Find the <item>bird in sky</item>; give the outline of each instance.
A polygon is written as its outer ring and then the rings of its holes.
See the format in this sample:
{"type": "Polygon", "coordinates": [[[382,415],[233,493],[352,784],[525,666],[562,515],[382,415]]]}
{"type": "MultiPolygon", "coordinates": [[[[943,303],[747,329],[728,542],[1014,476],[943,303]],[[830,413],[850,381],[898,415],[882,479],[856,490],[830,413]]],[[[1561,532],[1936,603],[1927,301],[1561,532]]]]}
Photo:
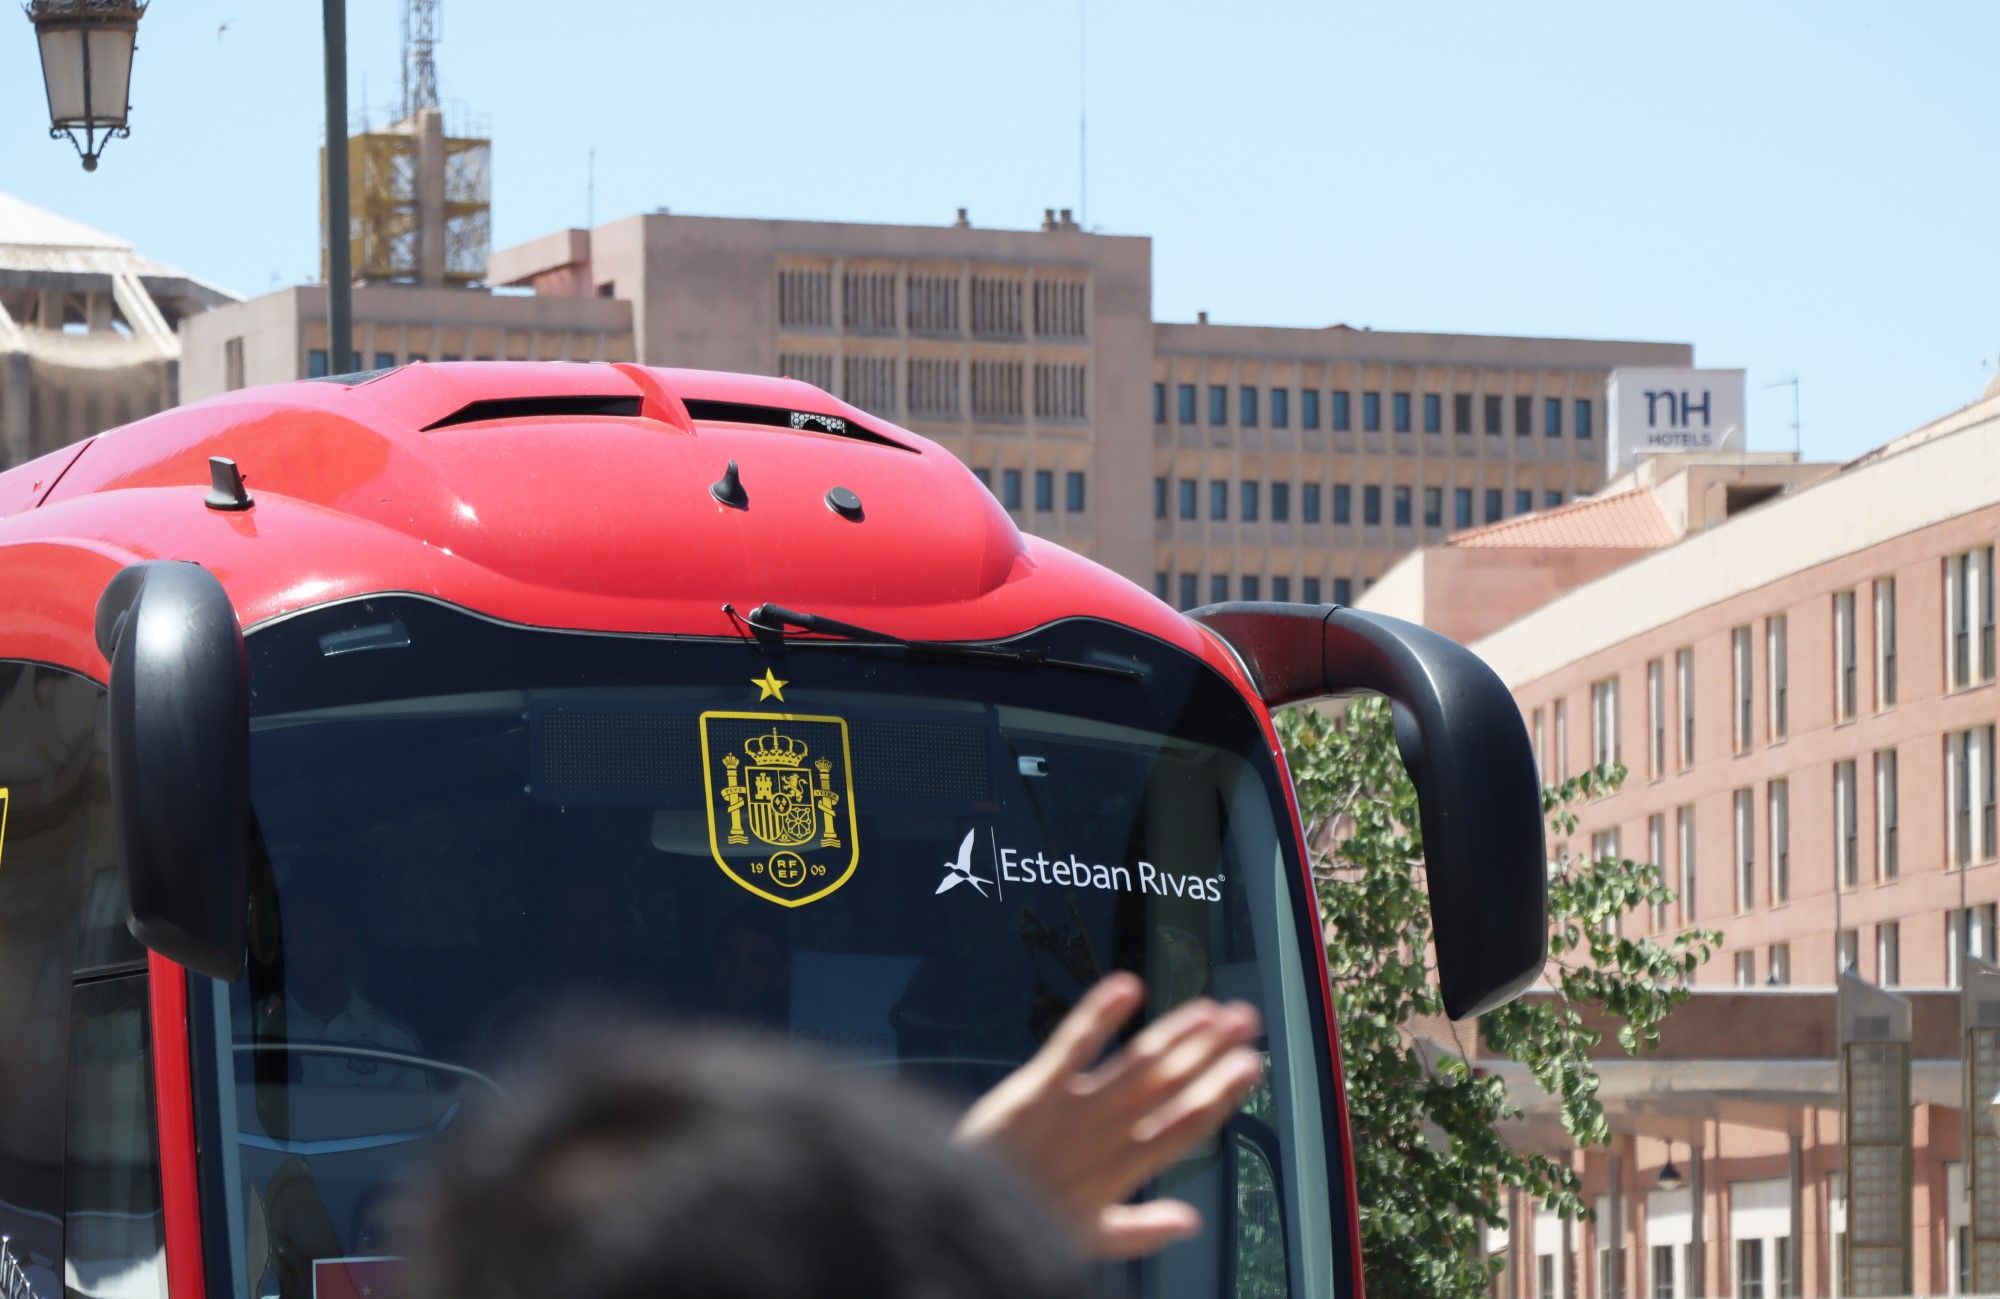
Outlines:
{"type": "Polygon", "coordinates": [[[956,860],[942,863],[947,873],[935,891],[934,896],[941,894],[954,888],[961,883],[970,883],[982,897],[986,896],[986,885],[993,881],[973,873],[970,859],[976,831],[968,831],[958,850],[956,860]]]}
{"type": "Polygon", "coordinates": [[[217,31],[217,37],[219,42],[223,37],[230,25],[227,20],[218,26],[217,31]]]}

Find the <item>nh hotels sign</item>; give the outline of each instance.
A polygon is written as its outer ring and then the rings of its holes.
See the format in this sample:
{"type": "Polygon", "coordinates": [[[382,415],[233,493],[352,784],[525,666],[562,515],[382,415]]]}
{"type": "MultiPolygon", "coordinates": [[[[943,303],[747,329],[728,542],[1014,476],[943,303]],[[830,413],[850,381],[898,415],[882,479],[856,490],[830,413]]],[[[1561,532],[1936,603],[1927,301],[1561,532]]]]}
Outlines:
{"type": "Polygon", "coordinates": [[[1745,413],[1745,371],[1736,369],[1626,368],[1613,370],[1608,385],[1608,420],[1611,466],[1614,472],[1631,466],[1639,455],[1743,449],[1745,413]]]}

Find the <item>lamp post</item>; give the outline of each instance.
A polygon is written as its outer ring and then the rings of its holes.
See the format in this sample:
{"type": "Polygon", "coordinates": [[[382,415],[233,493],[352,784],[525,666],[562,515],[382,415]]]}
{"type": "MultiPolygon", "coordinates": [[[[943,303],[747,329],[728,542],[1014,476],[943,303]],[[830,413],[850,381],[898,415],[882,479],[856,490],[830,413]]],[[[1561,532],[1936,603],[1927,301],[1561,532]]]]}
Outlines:
{"type": "Polygon", "coordinates": [[[353,351],[348,144],[347,133],[345,0],[323,0],[323,41],[326,112],[326,196],[327,288],[330,372],[336,375],[355,370],[353,351]]]}
{"type": "Polygon", "coordinates": [[[137,26],[147,7],[147,0],[31,0],[24,9],[37,34],[51,122],[50,138],[68,138],[77,149],[85,171],[95,171],[102,148],[110,139],[128,137],[129,85],[137,26]],[[77,139],[76,130],[85,131],[82,141],[77,139]]]}

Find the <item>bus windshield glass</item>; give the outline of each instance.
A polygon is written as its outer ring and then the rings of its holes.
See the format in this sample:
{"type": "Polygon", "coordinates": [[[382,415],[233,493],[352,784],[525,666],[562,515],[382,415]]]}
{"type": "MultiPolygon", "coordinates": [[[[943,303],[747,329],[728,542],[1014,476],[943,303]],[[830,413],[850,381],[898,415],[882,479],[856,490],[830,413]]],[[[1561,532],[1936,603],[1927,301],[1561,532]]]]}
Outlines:
{"type": "Polygon", "coordinates": [[[399,1210],[422,1159],[468,1105],[503,1102],[506,1049],[554,1013],[580,1005],[667,1018],[696,1033],[759,1030],[816,1048],[831,1087],[845,1070],[882,1071],[963,1105],[1029,1058],[1086,987],[1114,969],[1136,972],[1149,989],[1141,1023],[1197,995],[1245,999],[1263,1012],[1268,1078],[1216,1141],[1194,1152],[1144,1192],[1190,1200],[1205,1216],[1204,1234],[1145,1262],[1104,1267],[1104,1293],[1209,1299],[1348,1294],[1348,1250],[1326,1042],[1314,993],[1317,913],[1303,883],[1280,774],[1251,705],[1209,666],[1152,638],[1096,620],[1069,620],[1007,643],[1037,652],[1011,665],[850,642],[597,635],[513,627],[411,595],[326,605],[250,633],[255,818],[248,967],[236,982],[193,981],[210,1293],[255,1299],[372,1292],[370,1274],[396,1267],[399,1210]]]}

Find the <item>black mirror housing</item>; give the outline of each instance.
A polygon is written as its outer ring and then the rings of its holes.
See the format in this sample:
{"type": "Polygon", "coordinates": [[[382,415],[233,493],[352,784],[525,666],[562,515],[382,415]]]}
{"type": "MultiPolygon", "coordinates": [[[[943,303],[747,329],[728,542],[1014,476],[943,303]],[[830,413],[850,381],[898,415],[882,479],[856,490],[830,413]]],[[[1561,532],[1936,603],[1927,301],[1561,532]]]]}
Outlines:
{"type": "Polygon", "coordinates": [[[115,576],[100,599],[95,626],[99,647],[111,664],[109,697],[111,790],[116,836],[126,881],[130,931],[145,947],[202,974],[233,981],[241,971],[246,943],[246,872],[251,826],[247,660],[238,617],[220,583],[204,569],[189,563],[149,562],[128,567],[115,576]]]}
{"type": "Polygon", "coordinates": [[[1268,707],[1328,696],[1368,692],[1386,695],[1394,707],[1398,748],[1418,795],[1440,989],[1447,1013],[1455,1021],[1503,1005],[1531,984],[1545,966],[1547,950],[1547,857],[1539,775],[1518,707],[1505,685],[1482,660],[1459,644],[1414,623],[1340,606],[1242,602],[1207,606],[1189,615],[1218,633],[1236,651],[1268,707]]]}

